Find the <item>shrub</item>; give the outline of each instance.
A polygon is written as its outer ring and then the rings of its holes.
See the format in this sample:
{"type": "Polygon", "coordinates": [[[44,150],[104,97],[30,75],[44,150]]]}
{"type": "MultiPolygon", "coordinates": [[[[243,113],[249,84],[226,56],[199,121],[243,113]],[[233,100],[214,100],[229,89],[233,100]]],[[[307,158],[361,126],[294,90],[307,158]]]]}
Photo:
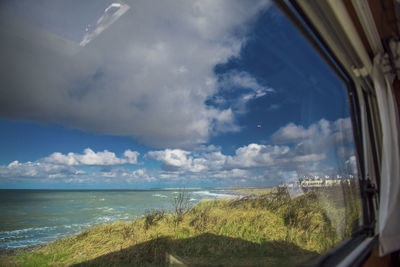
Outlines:
{"type": "Polygon", "coordinates": [[[145,230],[148,230],[151,226],[155,225],[158,221],[162,220],[165,216],[165,211],[161,210],[151,210],[145,212],[145,217],[144,226],[145,230]]]}
{"type": "Polygon", "coordinates": [[[178,192],[173,201],[174,216],[175,222],[176,225],[180,223],[183,219],[184,215],[189,211],[191,207],[190,198],[190,194],[189,194],[183,190],[182,190],[178,192]]]}

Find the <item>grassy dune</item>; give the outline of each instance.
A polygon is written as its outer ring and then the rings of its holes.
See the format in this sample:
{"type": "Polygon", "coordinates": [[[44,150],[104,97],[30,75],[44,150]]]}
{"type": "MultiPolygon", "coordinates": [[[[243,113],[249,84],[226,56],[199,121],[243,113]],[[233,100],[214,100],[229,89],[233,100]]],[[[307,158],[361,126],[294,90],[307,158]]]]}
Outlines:
{"type": "Polygon", "coordinates": [[[192,266],[222,265],[227,266],[278,266],[297,265],[318,255],[330,248],[341,239],[323,207],[318,204],[319,192],[311,192],[291,200],[287,193],[279,192],[233,200],[224,200],[204,201],[189,209],[175,209],[175,214],[167,214],[161,211],[150,211],[143,218],[130,222],[118,222],[94,227],[69,238],[63,238],[36,251],[15,256],[0,256],[0,265],[5,266],[128,266],[176,265],[180,262],[192,266]]]}
{"type": "Polygon", "coordinates": [[[260,188],[242,189],[238,189],[232,190],[233,192],[241,194],[256,195],[263,195],[273,193],[277,193],[277,188],[275,187],[273,188],[260,188]]]}

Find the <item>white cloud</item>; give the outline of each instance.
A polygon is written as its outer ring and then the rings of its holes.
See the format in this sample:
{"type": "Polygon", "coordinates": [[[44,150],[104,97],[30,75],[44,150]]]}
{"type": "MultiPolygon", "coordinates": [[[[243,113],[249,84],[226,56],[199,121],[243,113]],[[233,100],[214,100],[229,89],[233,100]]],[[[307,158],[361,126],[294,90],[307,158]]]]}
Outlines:
{"type": "Polygon", "coordinates": [[[255,144],[251,144],[237,149],[234,156],[229,158],[227,162],[228,166],[235,166],[239,168],[267,167],[275,164],[277,159],[288,153],[290,149],[286,146],[275,146],[255,144]]]}
{"type": "Polygon", "coordinates": [[[122,181],[130,183],[136,183],[151,182],[156,180],[156,179],[148,174],[147,170],[143,168],[131,171],[124,168],[114,168],[110,170],[102,172],[101,173],[100,175],[105,178],[111,178],[106,181],[109,183],[115,182],[122,181]]]}
{"type": "Polygon", "coordinates": [[[158,160],[163,161],[167,164],[173,166],[179,167],[187,165],[191,160],[187,158],[187,155],[191,153],[190,152],[179,149],[167,149],[163,151],[152,151],[148,153],[148,155],[158,160]]]}
{"type": "Polygon", "coordinates": [[[253,92],[252,93],[243,97],[247,100],[258,98],[275,91],[274,89],[260,85],[255,78],[248,73],[243,71],[240,72],[236,71],[230,71],[222,76],[222,80],[220,82],[220,86],[224,87],[224,89],[229,90],[233,87],[238,87],[248,89],[253,92]]]}
{"type": "Polygon", "coordinates": [[[159,177],[163,179],[211,180],[226,179],[226,180],[240,178],[255,183],[262,184],[263,181],[275,182],[284,180],[283,173],[289,173],[317,175],[341,172],[343,167],[353,164],[353,170],[356,162],[343,158],[339,152],[345,148],[348,154],[353,150],[352,139],[347,138],[352,133],[348,118],[336,120],[332,122],[322,119],[306,128],[302,126],[291,123],[277,131],[273,136],[280,142],[284,142],[287,144],[269,145],[253,143],[237,148],[233,155],[222,154],[221,148],[215,147],[201,147],[193,151],[174,149],[161,150],[148,152],[147,155],[163,163],[163,170],[159,177]]]}
{"type": "MultiPolygon", "coordinates": [[[[0,117],[62,124],[66,126],[99,133],[131,136],[148,145],[159,147],[189,147],[206,142],[211,134],[238,130],[234,118],[234,110],[217,108],[205,105],[205,101],[218,91],[218,78],[214,71],[214,66],[227,62],[230,58],[239,56],[241,48],[245,42],[249,27],[260,11],[268,7],[268,0],[249,1],[233,0],[216,1],[212,0],[184,1],[177,0],[168,2],[138,1],[126,1],[131,8],[114,22],[114,15],[103,15],[93,33],[86,36],[83,42],[87,43],[74,57],[58,51],[63,51],[64,43],[51,34],[18,24],[12,32],[4,29],[5,25],[13,25],[13,19],[3,16],[0,25],[3,38],[0,47],[0,54],[4,62],[8,62],[7,71],[0,74],[1,92],[0,117]],[[40,36],[37,41],[33,42],[28,36],[40,36]]],[[[255,89],[251,98],[260,97],[266,92],[249,76],[238,75],[233,82],[255,89]]]]}
{"type": "Polygon", "coordinates": [[[326,155],[324,153],[316,154],[312,153],[314,154],[302,155],[296,156],[291,159],[295,162],[309,162],[318,161],[322,160],[326,158],[326,155]]]}
{"type": "Polygon", "coordinates": [[[319,153],[333,149],[337,151],[338,156],[340,156],[345,152],[350,155],[353,150],[353,138],[350,118],[340,118],[332,122],[322,119],[306,128],[301,125],[297,125],[293,123],[290,123],[283,127],[282,127],[271,136],[271,142],[278,144],[295,144],[297,152],[306,154],[319,153]]]}
{"type": "Polygon", "coordinates": [[[349,173],[356,174],[358,173],[357,168],[357,160],[355,156],[354,155],[350,157],[349,158],[346,162],[345,161],[346,167],[349,169],[347,170],[349,173]]]}
{"type": "Polygon", "coordinates": [[[151,181],[152,177],[142,170],[129,171],[119,165],[124,164],[134,165],[138,163],[138,159],[139,153],[135,151],[127,150],[123,153],[123,157],[117,157],[115,153],[105,150],[102,152],[94,152],[91,148],[86,148],[83,154],[71,153],[64,154],[56,152],[46,157],[33,162],[20,162],[16,160],[6,165],[0,166],[0,180],[31,179],[53,181],[61,181],[69,183],[98,182],[103,178],[115,178],[115,181],[125,181],[127,182],[138,181],[142,178],[143,181],[151,181]],[[99,176],[94,168],[87,170],[81,167],[87,166],[107,168],[107,170],[101,171],[99,176]]]}
{"type": "Polygon", "coordinates": [[[275,133],[272,135],[271,140],[275,143],[286,143],[295,142],[307,137],[311,136],[312,132],[311,129],[306,129],[301,125],[298,126],[293,123],[290,123],[285,126],[281,128],[275,133]]]}
{"type": "Polygon", "coordinates": [[[330,122],[324,119],[322,119],[316,123],[312,124],[307,128],[305,128],[301,125],[297,125],[293,123],[290,123],[285,126],[281,128],[271,136],[271,141],[278,144],[287,143],[294,143],[315,136],[328,136],[330,133],[330,122]]]}
{"type": "Polygon", "coordinates": [[[255,143],[238,148],[233,156],[221,154],[221,151],[194,153],[177,149],[173,150],[168,149],[160,151],[150,151],[147,155],[159,161],[163,162],[163,169],[168,172],[176,172],[205,173],[220,172],[236,170],[244,170],[258,168],[267,168],[281,166],[281,168],[290,168],[294,169],[299,166],[299,163],[310,163],[325,159],[325,153],[315,154],[298,155],[287,146],[276,146],[256,144],[255,143]]]}
{"type": "Polygon", "coordinates": [[[334,141],[337,143],[344,143],[353,142],[353,136],[351,120],[350,118],[340,118],[334,122],[332,126],[332,130],[334,133],[334,141]]]}
{"type": "Polygon", "coordinates": [[[138,164],[137,159],[140,154],[139,152],[133,151],[132,151],[128,149],[129,150],[126,150],[123,154],[125,158],[126,159],[122,159],[126,161],[126,163],[133,164],[138,164]]]}
{"type": "Polygon", "coordinates": [[[213,173],[212,176],[214,178],[222,178],[226,179],[239,178],[243,179],[244,178],[249,178],[249,177],[251,174],[252,173],[247,170],[239,169],[233,169],[229,170],[224,170],[217,172],[213,173]]]}
{"type": "Polygon", "coordinates": [[[270,145],[253,143],[239,147],[231,154],[224,154],[221,147],[200,145],[192,150],[174,149],[165,149],[146,152],[142,169],[131,170],[132,166],[121,166],[126,164],[133,165],[138,164],[139,153],[128,149],[120,156],[107,150],[96,152],[89,148],[85,149],[82,153],[54,153],[35,162],[23,162],[15,161],[0,167],[0,176],[1,180],[20,179],[45,179],[74,182],[95,182],[104,181],[108,183],[122,182],[131,183],[149,183],[157,181],[178,181],[184,183],[210,181],[214,183],[230,183],[235,184],[244,179],[251,184],[276,183],[285,179],[284,174],[297,174],[324,175],[334,173],[356,173],[356,159],[352,153],[352,141],[348,137],[352,133],[347,119],[339,119],[332,122],[321,120],[306,128],[299,125],[290,124],[278,130],[286,139],[287,144],[270,145]],[[146,162],[150,157],[162,163],[162,169],[148,169],[146,162]],[[294,134],[287,129],[299,129],[300,134],[294,134]],[[299,143],[293,145],[294,139],[299,143]]]}
{"type": "Polygon", "coordinates": [[[71,152],[65,155],[58,152],[56,152],[47,157],[43,159],[43,161],[51,164],[62,165],[74,166],[83,165],[105,165],[128,164],[137,164],[137,158],[139,153],[135,151],[127,150],[124,153],[124,158],[119,158],[112,152],[105,150],[102,152],[95,152],[89,148],[85,149],[83,154],[77,154],[71,152]]]}
{"type": "MultiPolygon", "coordinates": [[[[230,72],[223,74],[218,84],[221,88],[222,91],[242,90],[242,92],[239,97],[231,100],[231,105],[234,110],[239,113],[243,113],[246,112],[246,104],[250,101],[264,96],[270,93],[276,92],[272,88],[260,85],[255,78],[248,73],[243,71],[230,71],[230,72]]],[[[220,99],[217,95],[214,100],[215,104],[225,104],[227,100],[220,99]]]]}
{"type": "Polygon", "coordinates": [[[353,155],[354,155],[354,149],[353,147],[339,146],[337,149],[337,154],[339,157],[343,157],[347,158],[353,155]]]}
{"type": "Polygon", "coordinates": [[[298,162],[298,164],[311,161],[318,162],[325,159],[330,160],[330,167],[323,165],[308,166],[310,173],[317,173],[323,169],[331,168],[329,172],[336,172],[355,173],[355,160],[350,164],[348,158],[354,158],[354,148],[351,122],[350,118],[340,118],[334,121],[329,121],[322,119],[306,128],[301,125],[297,125],[290,123],[280,129],[271,136],[271,141],[282,145],[284,144],[293,146],[292,153],[293,157],[289,157],[291,162],[298,162]]]}
{"type": "Polygon", "coordinates": [[[192,153],[179,149],[167,149],[162,151],[152,151],[148,152],[148,155],[164,163],[166,168],[170,170],[177,170],[181,169],[193,172],[198,172],[203,171],[207,168],[204,164],[204,160],[200,158],[193,158],[193,156],[188,156],[192,153]]]}
{"type": "Polygon", "coordinates": [[[39,179],[51,178],[49,179],[58,178],[64,178],[71,177],[84,174],[85,172],[66,165],[57,165],[40,161],[32,162],[28,161],[28,162],[21,163],[18,161],[14,161],[6,166],[0,166],[0,178],[6,180],[21,179],[28,179],[32,178],[39,179]]]}

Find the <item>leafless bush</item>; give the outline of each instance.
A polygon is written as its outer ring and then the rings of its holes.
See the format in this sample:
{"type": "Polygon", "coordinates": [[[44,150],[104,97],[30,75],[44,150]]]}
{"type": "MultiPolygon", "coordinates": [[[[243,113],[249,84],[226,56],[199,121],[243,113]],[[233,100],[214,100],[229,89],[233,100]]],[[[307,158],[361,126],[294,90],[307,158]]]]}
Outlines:
{"type": "Polygon", "coordinates": [[[191,206],[190,200],[191,198],[190,194],[185,191],[186,190],[182,190],[178,192],[173,201],[173,205],[175,218],[175,223],[177,224],[182,221],[185,214],[190,210],[191,206]]]}
{"type": "Polygon", "coordinates": [[[134,226],[132,225],[124,225],[123,228],[122,234],[124,239],[133,238],[135,234],[134,231],[134,226]]]}
{"type": "Polygon", "coordinates": [[[156,224],[158,221],[162,220],[165,216],[165,211],[163,210],[151,210],[145,212],[145,225],[144,223],[145,230],[148,230],[151,226],[156,224]]]}

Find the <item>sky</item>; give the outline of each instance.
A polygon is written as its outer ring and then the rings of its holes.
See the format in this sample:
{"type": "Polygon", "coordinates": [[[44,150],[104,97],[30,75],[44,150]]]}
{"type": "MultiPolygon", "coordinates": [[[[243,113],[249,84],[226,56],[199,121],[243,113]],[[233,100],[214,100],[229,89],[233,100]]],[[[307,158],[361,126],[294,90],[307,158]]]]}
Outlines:
{"type": "Polygon", "coordinates": [[[330,176],[354,174],[356,169],[351,125],[345,87],[296,29],[273,3],[266,0],[241,1],[237,0],[171,1],[46,0],[36,1],[22,0],[18,1],[2,1],[0,9],[0,33],[3,37],[0,46],[1,67],[0,76],[0,188],[85,189],[104,189],[249,186],[273,186],[307,175],[330,176]]]}

